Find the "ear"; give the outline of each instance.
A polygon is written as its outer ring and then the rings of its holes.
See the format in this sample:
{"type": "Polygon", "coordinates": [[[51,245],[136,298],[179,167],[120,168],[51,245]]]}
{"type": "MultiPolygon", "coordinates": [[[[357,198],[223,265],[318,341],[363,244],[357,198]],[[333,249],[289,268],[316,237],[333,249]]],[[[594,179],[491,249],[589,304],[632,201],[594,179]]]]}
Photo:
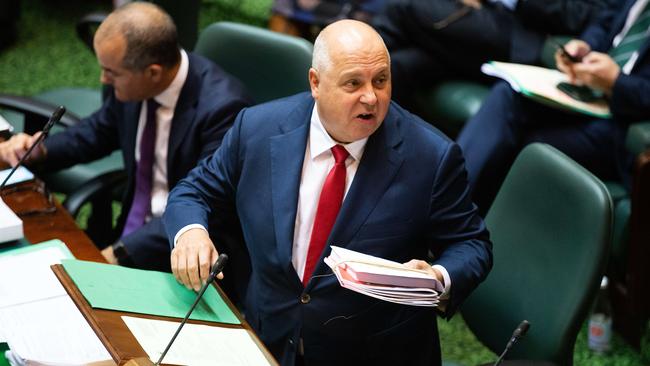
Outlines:
{"type": "Polygon", "coordinates": [[[314,68],[310,68],[309,71],[309,81],[312,97],[316,100],[318,99],[319,93],[319,83],[320,83],[318,71],[314,68]]]}
{"type": "Polygon", "coordinates": [[[158,83],[162,81],[163,75],[163,68],[161,65],[157,64],[150,64],[145,70],[145,75],[151,80],[155,83],[158,83]]]}

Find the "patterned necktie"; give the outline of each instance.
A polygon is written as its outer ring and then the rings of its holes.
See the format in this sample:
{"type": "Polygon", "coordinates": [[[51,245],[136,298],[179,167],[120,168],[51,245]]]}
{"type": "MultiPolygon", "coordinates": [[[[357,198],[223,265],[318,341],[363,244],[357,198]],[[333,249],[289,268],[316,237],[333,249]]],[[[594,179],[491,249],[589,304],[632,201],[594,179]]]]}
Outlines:
{"type": "Polygon", "coordinates": [[[330,171],[326,179],[320,194],[316,215],[313,226],[303,278],[303,284],[306,286],[318,262],[323,251],[342,204],[345,189],[346,175],[346,169],[345,162],[349,154],[343,146],[339,145],[335,145],[331,150],[335,160],[335,164],[330,171]]]}
{"type": "Polygon", "coordinates": [[[135,188],[134,196],[122,235],[125,236],[142,226],[145,222],[146,216],[150,213],[151,203],[151,195],[153,179],[153,166],[155,158],[156,122],[156,111],[160,105],[154,100],[150,98],[147,102],[147,114],[145,124],[140,141],[140,157],[136,167],[135,188]]]}
{"type": "Polygon", "coordinates": [[[642,11],[618,45],[610,50],[609,54],[620,67],[622,67],[628,62],[630,58],[641,46],[648,39],[648,29],[650,26],[650,1],[642,11]]]}

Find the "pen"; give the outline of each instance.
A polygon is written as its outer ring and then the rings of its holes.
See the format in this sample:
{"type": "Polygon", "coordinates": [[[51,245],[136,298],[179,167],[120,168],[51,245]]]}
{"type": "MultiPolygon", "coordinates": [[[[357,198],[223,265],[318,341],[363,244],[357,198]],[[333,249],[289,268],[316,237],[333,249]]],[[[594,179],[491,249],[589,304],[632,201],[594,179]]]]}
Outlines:
{"type": "Polygon", "coordinates": [[[559,49],[563,57],[564,57],[569,61],[573,63],[577,63],[581,62],[582,58],[571,55],[564,47],[563,45],[558,42],[554,42],[555,46],[559,49]]]}

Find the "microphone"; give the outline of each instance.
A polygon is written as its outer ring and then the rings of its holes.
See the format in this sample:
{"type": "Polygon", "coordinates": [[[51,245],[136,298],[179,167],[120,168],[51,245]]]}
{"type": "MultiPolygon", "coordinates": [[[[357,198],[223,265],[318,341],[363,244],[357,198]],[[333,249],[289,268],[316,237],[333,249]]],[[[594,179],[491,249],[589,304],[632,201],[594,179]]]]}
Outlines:
{"type": "Polygon", "coordinates": [[[30,156],[35,147],[39,145],[48,135],[50,131],[54,124],[58,122],[66,111],[65,107],[59,105],[53,113],[43,128],[41,134],[22,157],[17,164],[13,168],[7,176],[0,186],[0,191],[4,188],[6,184],[17,169],[17,168],[21,166],[26,159],[26,158],[30,156]]]}
{"type": "Polygon", "coordinates": [[[205,283],[200,290],[193,304],[177,329],[175,333],[168,344],[158,360],[154,365],[160,365],[163,359],[178,335],[182,328],[197,305],[204,293],[207,289],[209,285],[213,282],[216,277],[223,269],[228,259],[228,256],[222,252],[212,267],[211,271],[205,283]]]}
{"type": "Polygon", "coordinates": [[[498,359],[493,366],[498,366],[503,360],[503,359],[507,353],[517,341],[524,337],[530,326],[530,324],[527,320],[523,320],[514,331],[511,337],[504,350],[498,359]]]}

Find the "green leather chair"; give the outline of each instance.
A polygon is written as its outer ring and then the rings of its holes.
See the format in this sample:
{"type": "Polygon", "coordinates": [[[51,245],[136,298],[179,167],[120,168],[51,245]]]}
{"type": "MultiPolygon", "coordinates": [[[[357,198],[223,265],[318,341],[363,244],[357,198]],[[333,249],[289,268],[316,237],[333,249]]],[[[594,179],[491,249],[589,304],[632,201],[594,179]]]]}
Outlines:
{"type": "MultiPolygon", "coordinates": [[[[614,323],[616,330],[620,332],[630,344],[638,348],[644,327],[650,316],[650,272],[650,268],[647,264],[650,259],[650,246],[646,244],[650,234],[650,188],[650,122],[637,122],[629,128],[625,146],[637,159],[635,166],[632,192],[630,193],[619,182],[605,182],[614,202],[614,228],[612,252],[607,272],[612,282],[611,289],[615,314],[614,323]]],[[[452,137],[457,136],[466,121],[478,111],[483,100],[489,91],[489,86],[466,80],[451,80],[421,91],[414,95],[417,107],[416,113],[452,137]]],[[[541,64],[547,67],[555,67],[554,55],[556,43],[566,43],[571,37],[554,36],[545,43],[542,53],[541,64]]]]}
{"type": "Polygon", "coordinates": [[[277,33],[266,29],[233,22],[218,22],[209,26],[202,31],[194,51],[205,55],[213,60],[225,70],[239,79],[244,83],[257,104],[300,92],[309,90],[308,71],[310,67],[313,47],[312,43],[304,39],[277,33]]]}
{"type": "Polygon", "coordinates": [[[461,307],[461,312],[468,326],[478,339],[496,354],[500,354],[516,326],[525,318],[531,325],[526,336],[512,348],[507,358],[511,359],[544,361],[562,365],[572,365],[574,342],[594,299],[606,266],[612,234],[612,203],[609,193],[601,181],[565,155],[549,145],[536,143],[528,146],[518,156],[486,217],[486,223],[493,241],[494,266],[486,281],[479,286],[461,307]]]}

